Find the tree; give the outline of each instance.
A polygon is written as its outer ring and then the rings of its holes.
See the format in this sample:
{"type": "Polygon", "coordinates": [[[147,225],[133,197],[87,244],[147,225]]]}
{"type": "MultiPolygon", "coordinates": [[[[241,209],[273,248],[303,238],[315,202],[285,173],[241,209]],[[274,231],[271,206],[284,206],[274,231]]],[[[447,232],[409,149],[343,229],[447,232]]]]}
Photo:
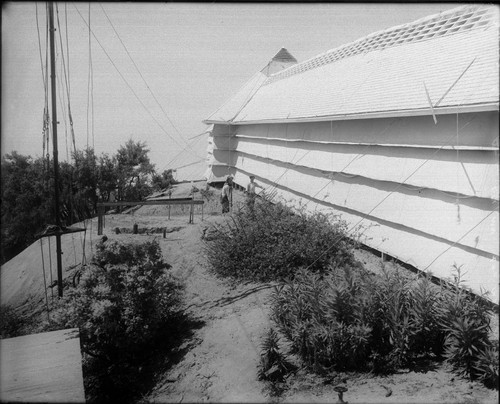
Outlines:
{"type": "Polygon", "coordinates": [[[164,170],[162,174],[153,174],[152,179],[152,186],[154,191],[159,191],[167,189],[173,184],[175,183],[175,181],[173,175],[173,170],[171,169],[167,169],[169,170],[164,170]]]}
{"type": "Polygon", "coordinates": [[[53,182],[50,178],[48,169],[41,157],[34,161],[30,156],[23,156],[15,151],[2,157],[1,166],[1,188],[2,192],[1,215],[2,224],[1,229],[2,242],[1,255],[2,264],[34,241],[35,234],[47,224],[53,221],[54,215],[53,200],[52,196],[53,182]]]}
{"type": "Polygon", "coordinates": [[[122,145],[116,154],[118,179],[118,196],[120,200],[142,200],[152,192],[151,182],[151,178],[155,171],[154,165],[150,163],[148,155],[149,150],[144,142],[134,142],[131,138],[123,147],[122,145]]]}
{"type": "Polygon", "coordinates": [[[116,170],[117,164],[116,157],[111,157],[107,154],[103,154],[99,157],[98,172],[98,189],[100,197],[103,201],[109,201],[111,193],[115,191],[118,184],[119,177],[117,169],[116,170]]]}

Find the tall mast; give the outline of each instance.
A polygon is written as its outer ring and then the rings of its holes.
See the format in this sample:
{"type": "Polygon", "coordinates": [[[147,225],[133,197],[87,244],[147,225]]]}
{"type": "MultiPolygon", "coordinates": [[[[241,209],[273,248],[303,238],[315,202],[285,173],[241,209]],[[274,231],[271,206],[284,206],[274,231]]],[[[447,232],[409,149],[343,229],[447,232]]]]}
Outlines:
{"type": "Polygon", "coordinates": [[[58,160],[57,137],[57,117],[56,94],[56,82],[55,59],[54,34],[55,30],[54,25],[53,2],[48,2],[49,16],[50,46],[51,72],[51,89],[52,111],[53,141],[53,153],[54,175],[54,192],[55,214],[57,230],[56,231],[56,245],[57,265],[58,287],[58,293],[59,297],[63,297],[62,270],[62,262],[61,258],[62,254],[61,247],[61,226],[59,214],[59,171],[58,160]]]}

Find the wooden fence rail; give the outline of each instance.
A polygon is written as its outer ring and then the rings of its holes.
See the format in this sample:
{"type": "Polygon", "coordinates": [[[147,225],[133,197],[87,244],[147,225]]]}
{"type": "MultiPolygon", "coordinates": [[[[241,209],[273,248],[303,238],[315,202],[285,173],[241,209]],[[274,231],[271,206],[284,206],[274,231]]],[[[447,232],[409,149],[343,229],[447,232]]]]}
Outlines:
{"type": "MultiPolygon", "coordinates": [[[[131,201],[109,202],[100,202],[97,204],[98,216],[98,235],[102,235],[104,226],[105,207],[133,206],[140,205],[190,205],[189,223],[193,223],[194,215],[194,205],[204,205],[204,200],[195,200],[191,198],[179,198],[177,199],[154,200],[138,201],[131,201]]],[[[202,207],[202,221],[203,219],[203,206],[202,207]]]]}

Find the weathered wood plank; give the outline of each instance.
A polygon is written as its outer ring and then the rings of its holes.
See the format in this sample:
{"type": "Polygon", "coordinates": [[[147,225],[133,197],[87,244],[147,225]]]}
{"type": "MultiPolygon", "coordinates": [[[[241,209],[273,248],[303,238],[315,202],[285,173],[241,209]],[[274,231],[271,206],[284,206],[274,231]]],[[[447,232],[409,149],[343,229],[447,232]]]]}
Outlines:
{"type": "Polygon", "coordinates": [[[180,199],[164,199],[162,200],[157,200],[135,201],[108,202],[101,202],[96,205],[99,206],[106,206],[111,207],[122,206],[145,205],[188,205],[192,204],[197,205],[204,204],[204,200],[180,199]]]}
{"type": "Polygon", "coordinates": [[[85,402],[82,367],[82,358],[80,350],[80,342],[78,329],[68,329],[1,340],[0,341],[0,401],[5,402],[85,402]]]}

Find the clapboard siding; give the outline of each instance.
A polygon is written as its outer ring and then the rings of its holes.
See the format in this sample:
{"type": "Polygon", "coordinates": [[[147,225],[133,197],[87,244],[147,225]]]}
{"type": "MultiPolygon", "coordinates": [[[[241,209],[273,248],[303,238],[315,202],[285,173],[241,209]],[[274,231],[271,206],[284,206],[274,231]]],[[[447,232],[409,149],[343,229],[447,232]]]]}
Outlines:
{"type": "Polygon", "coordinates": [[[498,116],[497,112],[464,113],[437,116],[437,124],[434,123],[432,116],[413,116],[375,119],[343,120],[320,122],[280,124],[261,124],[233,126],[231,131],[228,125],[215,125],[218,129],[213,136],[219,136],[222,130],[228,135],[237,131],[238,135],[252,137],[276,138],[290,141],[297,140],[332,143],[387,145],[399,145],[411,147],[453,148],[457,146],[464,148],[472,148],[476,149],[498,147],[498,133],[499,127],[498,116]]]}
{"type": "Polygon", "coordinates": [[[272,74],[249,95],[245,89],[235,97],[228,114],[211,117],[207,122],[213,124],[209,178],[221,180],[228,174],[235,175],[236,183],[245,186],[251,173],[279,196],[298,199],[312,212],[317,209],[338,214],[350,225],[352,238],[359,236],[358,223],[363,225],[362,238],[366,244],[423,270],[431,270],[436,276],[451,278],[454,265],[463,266],[466,284],[479,294],[483,288],[491,292],[491,299],[498,304],[499,258],[499,182],[498,9],[490,6],[478,5],[461,7],[373,34],[331,50],[272,74]],[[428,30],[437,21],[443,24],[443,31],[428,30]],[[469,22],[461,28],[453,26],[458,21],[469,22]]]}
{"type": "MultiPolygon", "coordinates": [[[[236,183],[245,186],[250,174],[256,175],[267,191],[277,190],[278,195],[299,198],[309,211],[318,209],[339,214],[351,227],[361,220],[363,228],[361,234],[364,243],[421,269],[430,270],[437,276],[450,278],[454,264],[463,265],[468,286],[480,294],[482,288],[490,291],[498,303],[498,190],[499,177],[498,153],[492,128],[498,128],[498,115],[485,112],[459,116],[457,137],[457,116],[440,116],[436,126],[431,117],[416,117],[354,121],[259,125],[215,125],[211,140],[211,169],[214,176],[220,178],[230,174],[235,175],[236,183]],[[442,143],[453,134],[452,142],[442,143]]],[[[359,229],[352,229],[352,237],[360,237],[359,229]]]]}
{"type": "Polygon", "coordinates": [[[399,225],[425,233],[451,241],[458,235],[464,234],[489,215],[489,217],[461,240],[460,244],[473,248],[479,253],[484,252],[496,255],[498,248],[498,234],[484,231],[498,223],[498,213],[491,201],[479,198],[471,198],[459,200],[432,190],[424,189],[409,189],[396,183],[383,182],[361,177],[351,178],[335,174],[332,181],[328,173],[322,173],[309,168],[293,166],[262,158],[236,153],[236,167],[269,180],[273,183],[282,185],[289,189],[339,207],[343,207],[384,220],[395,226],[399,225]]]}
{"type": "MultiPolygon", "coordinates": [[[[454,274],[454,265],[461,266],[463,279],[466,285],[477,294],[488,292],[490,301],[498,303],[498,259],[483,255],[479,255],[453,243],[459,239],[461,235],[457,235],[453,242],[435,238],[419,232],[410,232],[401,226],[394,227],[388,223],[374,217],[363,215],[358,212],[346,209],[341,210],[327,202],[311,198],[308,194],[304,194],[288,189],[282,185],[277,185],[263,177],[257,176],[256,180],[268,189],[276,191],[281,199],[289,205],[301,210],[305,205],[310,212],[318,211],[341,219],[346,223],[350,234],[364,244],[377,250],[388,254],[419,269],[432,274],[437,277],[451,281],[454,274]]],[[[232,171],[236,183],[244,184],[248,179],[250,173],[239,168],[232,171]]],[[[485,229],[486,234],[496,230],[497,225],[494,229],[485,229]]]]}
{"type": "Polygon", "coordinates": [[[235,149],[249,155],[262,156],[283,162],[331,172],[337,172],[385,181],[402,182],[419,187],[431,188],[462,195],[484,197],[498,200],[498,192],[495,192],[499,181],[497,165],[498,155],[492,151],[465,151],[441,150],[415,148],[323,144],[299,142],[295,143],[273,140],[239,138],[235,149]]]}

